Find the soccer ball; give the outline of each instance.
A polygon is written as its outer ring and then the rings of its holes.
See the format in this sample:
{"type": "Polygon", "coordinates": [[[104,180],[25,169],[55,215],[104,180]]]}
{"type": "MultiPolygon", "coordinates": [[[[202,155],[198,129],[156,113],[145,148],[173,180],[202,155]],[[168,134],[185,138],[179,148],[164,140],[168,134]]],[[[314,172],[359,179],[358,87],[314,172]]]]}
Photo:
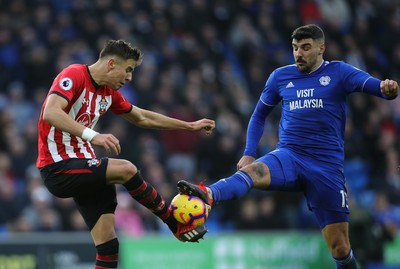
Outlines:
{"type": "Polygon", "coordinates": [[[178,194],[172,199],[171,203],[171,207],[172,213],[175,219],[179,222],[183,224],[192,225],[196,225],[196,226],[204,224],[208,216],[208,210],[206,204],[199,198],[195,196],[191,195],[182,194],[178,194]]]}

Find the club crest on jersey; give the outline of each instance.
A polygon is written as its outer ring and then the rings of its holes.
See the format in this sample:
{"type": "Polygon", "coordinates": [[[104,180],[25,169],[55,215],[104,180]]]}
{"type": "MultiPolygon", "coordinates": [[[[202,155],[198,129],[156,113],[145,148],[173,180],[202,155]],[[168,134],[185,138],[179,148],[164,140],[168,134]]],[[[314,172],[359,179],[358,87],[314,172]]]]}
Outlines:
{"type": "Polygon", "coordinates": [[[99,103],[99,108],[100,106],[99,112],[100,114],[104,114],[106,112],[108,103],[105,98],[102,98],[99,103]]]}
{"type": "Polygon", "coordinates": [[[329,85],[329,84],[331,80],[332,79],[328,76],[322,76],[319,80],[319,81],[322,86],[326,86],[329,85]]]}
{"type": "Polygon", "coordinates": [[[70,90],[72,87],[73,86],[73,82],[70,78],[66,77],[62,79],[59,82],[59,84],[60,88],[66,91],[70,90]]]}
{"type": "Polygon", "coordinates": [[[92,160],[88,160],[88,163],[87,161],[89,167],[95,166],[97,167],[101,164],[101,160],[97,159],[90,159],[92,160]]]}

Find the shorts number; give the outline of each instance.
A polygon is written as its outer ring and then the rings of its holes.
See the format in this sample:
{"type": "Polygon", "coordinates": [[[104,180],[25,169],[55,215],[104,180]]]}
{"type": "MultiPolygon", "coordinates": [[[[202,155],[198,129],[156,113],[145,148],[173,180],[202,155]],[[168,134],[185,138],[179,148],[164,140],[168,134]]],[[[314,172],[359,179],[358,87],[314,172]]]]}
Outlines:
{"type": "Polygon", "coordinates": [[[340,190],[341,195],[342,199],[342,207],[344,207],[348,208],[347,199],[347,195],[346,191],[342,190],[340,190]]]}

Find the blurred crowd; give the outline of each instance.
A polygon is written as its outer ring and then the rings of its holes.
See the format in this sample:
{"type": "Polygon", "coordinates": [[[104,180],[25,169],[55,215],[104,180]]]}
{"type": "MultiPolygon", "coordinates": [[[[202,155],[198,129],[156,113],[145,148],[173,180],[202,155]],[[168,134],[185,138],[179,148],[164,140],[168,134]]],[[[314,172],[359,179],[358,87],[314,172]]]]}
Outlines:
{"type": "MultiPolygon", "coordinates": [[[[203,180],[208,184],[233,173],[244,149],[247,123],[270,72],[277,67],[293,63],[290,33],[301,24],[317,23],[325,29],[327,49],[324,60],[343,60],[382,79],[389,78],[400,81],[400,0],[237,0],[129,0],[0,0],[0,231],[4,233],[34,231],[72,231],[87,229],[71,199],[57,199],[48,193],[35,166],[37,147],[37,122],[41,107],[54,77],[63,68],[73,63],[94,63],[106,39],[123,39],[131,42],[144,52],[144,62],[134,72],[132,82],[121,89],[125,97],[137,106],[186,120],[194,120],[204,117],[215,119],[217,126],[213,136],[176,131],[160,131],[139,129],[112,115],[106,115],[97,127],[97,131],[113,133],[120,141],[122,146],[121,158],[129,159],[141,169],[145,179],[152,183],[169,202],[176,193],[176,182],[182,178],[197,183],[203,180]]],[[[346,159],[345,168],[351,205],[355,212],[365,209],[369,216],[393,233],[400,224],[400,175],[397,170],[400,153],[400,98],[389,102],[361,94],[353,94],[348,101],[349,105],[346,136],[346,159]]],[[[209,220],[209,229],[213,232],[233,230],[298,229],[319,229],[313,216],[308,210],[302,194],[253,191],[243,199],[215,206],[209,220]]],[[[136,236],[151,232],[164,232],[165,228],[153,215],[129,197],[123,189],[118,187],[119,206],[116,215],[117,228],[121,231],[136,236]]],[[[258,149],[260,153],[273,149],[276,143],[280,108],[276,107],[267,121],[265,132],[258,149]]],[[[106,154],[97,148],[98,158],[106,154]]]]}

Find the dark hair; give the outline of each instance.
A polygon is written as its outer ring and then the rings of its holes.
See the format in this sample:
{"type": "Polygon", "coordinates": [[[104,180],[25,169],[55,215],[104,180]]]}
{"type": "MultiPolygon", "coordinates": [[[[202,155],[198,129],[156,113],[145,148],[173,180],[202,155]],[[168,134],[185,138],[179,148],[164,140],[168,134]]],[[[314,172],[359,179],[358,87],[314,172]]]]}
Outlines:
{"type": "Polygon", "coordinates": [[[131,59],[132,59],[136,61],[138,66],[142,61],[143,57],[143,52],[142,54],[141,50],[136,47],[132,46],[133,45],[123,40],[108,40],[105,44],[103,48],[100,53],[100,58],[101,58],[112,55],[112,56],[116,56],[126,60],[131,59]]]}
{"type": "Polygon", "coordinates": [[[300,41],[300,40],[310,38],[314,40],[319,40],[317,39],[324,41],[325,39],[324,33],[322,29],[318,26],[314,24],[307,24],[309,25],[305,25],[298,28],[293,31],[292,38],[293,39],[300,41]]]}

